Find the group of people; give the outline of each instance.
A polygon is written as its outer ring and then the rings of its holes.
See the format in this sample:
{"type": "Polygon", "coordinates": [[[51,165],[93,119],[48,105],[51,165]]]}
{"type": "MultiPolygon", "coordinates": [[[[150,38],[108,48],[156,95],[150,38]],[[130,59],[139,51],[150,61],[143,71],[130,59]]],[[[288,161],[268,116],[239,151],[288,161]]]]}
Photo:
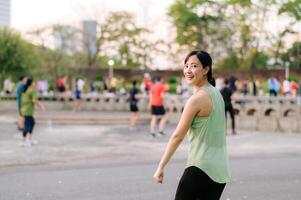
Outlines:
{"type": "MultiPolygon", "coordinates": [[[[146,90],[149,94],[149,102],[148,107],[151,112],[152,118],[151,116],[150,129],[150,133],[154,138],[157,135],[155,129],[159,119],[159,129],[158,134],[161,136],[165,135],[164,133],[164,129],[166,122],[164,103],[164,93],[167,91],[163,84],[161,77],[157,77],[153,82],[149,82],[144,85],[148,88],[146,90]]],[[[231,122],[232,134],[234,135],[237,133],[235,127],[235,116],[234,109],[232,103],[232,96],[235,91],[230,87],[230,83],[229,79],[225,79],[223,85],[220,90],[222,96],[225,103],[225,115],[227,119],[228,112],[231,118],[231,122]]],[[[128,99],[129,103],[129,107],[132,114],[130,122],[131,129],[135,129],[138,119],[138,111],[139,113],[138,102],[140,97],[138,88],[137,87],[137,81],[132,81],[132,87],[129,91],[128,99]]]]}
{"type": "MultiPolygon", "coordinates": [[[[187,134],[190,145],[186,167],[178,185],[175,197],[175,200],[194,200],[198,199],[211,200],[219,200],[226,185],[230,180],[230,174],[228,157],[226,147],[226,116],[225,111],[231,110],[231,90],[227,88],[228,82],[225,80],[225,87],[220,91],[216,88],[212,70],[212,60],[209,54],[204,51],[197,50],[189,53],[184,61],[184,67],[183,72],[185,79],[193,88],[193,93],[186,103],[180,119],[176,128],[172,134],[169,140],[163,155],[153,176],[154,180],[159,183],[163,182],[165,167],[187,134]]],[[[21,147],[30,146],[38,143],[32,137],[35,121],[33,116],[35,104],[44,110],[45,106],[37,100],[37,92],[35,89],[35,84],[32,78],[22,76],[18,85],[18,107],[20,118],[19,123],[19,128],[22,132],[21,147]]],[[[165,117],[165,111],[163,99],[165,88],[160,77],[157,77],[155,81],[148,85],[149,95],[149,106],[152,115],[150,125],[150,134],[156,138],[155,126],[160,119],[158,135],[164,135],[165,117]]],[[[135,126],[137,122],[139,108],[137,104],[139,100],[139,93],[137,87],[137,82],[133,80],[132,87],[129,92],[129,106],[132,113],[131,125],[135,126]]],[[[80,98],[83,83],[77,79],[76,95],[80,98]]]]}
{"type": "Polygon", "coordinates": [[[268,79],[268,87],[270,96],[279,96],[277,95],[282,94],[285,96],[291,96],[295,97],[298,96],[296,95],[301,96],[301,91],[300,93],[301,86],[301,82],[300,80],[299,85],[296,81],[285,79],[283,80],[282,84],[280,83],[276,77],[272,76],[268,79]]]}
{"type": "MultiPolygon", "coordinates": [[[[209,54],[204,51],[197,50],[189,53],[184,61],[184,66],[183,73],[186,80],[194,89],[193,93],[186,103],[179,122],[176,128],[172,134],[169,140],[163,155],[153,176],[154,180],[159,183],[163,183],[164,173],[164,169],[178,147],[187,135],[190,143],[188,157],[186,167],[180,180],[178,186],[175,196],[175,200],[194,200],[198,199],[207,200],[219,200],[226,184],[230,181],[230,175],[229,164],[226,145],[226,128],[225,109],[226,105],[220,91],[215,87],[215,83],[212,72],[212,60],[209,54]]],[[[228,96],[232,96],[229,92],[228,96]]],[[[227,91],[221,91],[227,93],[227,91]]]]}
{"type": "MultiPolygon", "coordinates": [[[[151,111],[151,116],[152,114],[150,125],[150,132],[151,136],[156,137],[156,134],[157,135],[155,131],[156,125],[159,119],[159,130],[158,134],[161,136],[164,136],[164,129],[166,121],[164,103],[164,96],[165,88],[162,82],[162,81],[161,77],[157,77],[154,81],[153,83],[150,83],[145,86],[149,87],[147,89],[149,93],[149,102],[148,106],[151,111]]],[[[132,83],[132,87],[129,92],[129,98],[128,96],[130,111],[132,112],[131,121],[131,128],[134,128],[136,126],[138,118],[138,110],[139,112],[138,106],[139,96],[137,86],[136,87],[137,83],[138,82],[134,81],[132,83]]]]}
{"type": "MultiPolygon", "coordinates": [[[[223,88],[219,91],[215,86],[215,82],[212,72],[212,60],[209,54],[204,51],[192,51],[187,56],[184,62],[184,67],[183,71],[185,79],[193,88],[193,94],[186,103],[179,122],[169,140],[165,151],[153,176],[154,180],[158,183],[163,183],[164,173],[164,169],[180,144],[187,134],[190,144],[188,158],[186,167],[178,185],[175,197],[175,200],[194,200],[198,199],[211,200],[219,200],[226,184],[230,181],[230,174],[228,157],[226,147],[226,112],[230,112],[232,120],[233,135],[235,133],[234,116],[233,107],[231,103],[232,90],[229,86],[229,81],[225,80],[223,88]]],[[[164,136],[165,116],[163,97],[165,89],[160,77],[153,82],[147,81],[146,87],[149,92],[149,106],[152,116],[150,126],[150,134],[156,138],[155,127],[158,119],[160,119],[159,128],[159,134],[164,136]]],[[[137,87],[137,82],[133,80],[132,87],[129,92],[129,106],[132,113],[131,126],[135,126],[137,122],[139,94],[137,87]]]]}
{"type": "MultiPolygon", "coordinates": [[[[186,168],[180,180],[175,196],[175,200],[194,200],[198,199],[211,200],[219,200],[226,184],[230,181],[230,174],[228,157],[226,147],[226,115],[229,111],[232,121],[232,133],[236,134],[235,130],[234,113],[231,101],[231,97],[233,93],[230,86],[229,80],[224,80],[224,85],[220,91],[215,87],[215,81],[212,74],[212,60],[209,54],[204,51],[192,51],[187,56],[184,62],[184,76],[187,82],[192,85],[194,90],[193,94],[187,101],[178,125],[170,138],[164,153],[153,177],[156,182],[162,183],[164,176],[164,169],[176,150],[187,134],[189,138],[190,146],[186,168]]],[[[154,83],[148,82],[149,100],[149,106],[152,116],[150,126],[150,134],[156,138],[155,127],[158,119],[160,119],[159,128],[159,134],[164,135],[163,128],[164,130],[165,120],[164,116],[165,112],[163,101],[163,95],[165,90],[160,78],[157,78],[154,83]]],[[[138,108],[137,104],[139,99],[138,90],[136,86],[136,81],[133,81],[131,89],[129,93],[129,105],[132,113],[131,126],[135,126],[138,118],[138,108]]]]}
{"type": "Polygon", "coordinates": [[[35,83],[32,78],[24,76],[21,76],[17,88],[17,93],[18,111],[19,115],[18,124],[18,128],[22,133],[20,144],[21,147],[28,147],[36,144],[39,142],[36,140],[34,140],[32,136],[35,124],[34,113],[35,105],[39,106],[42,110],[45,110],[45,106],[37,99],[37,92],[35,88],[35,83]]]}

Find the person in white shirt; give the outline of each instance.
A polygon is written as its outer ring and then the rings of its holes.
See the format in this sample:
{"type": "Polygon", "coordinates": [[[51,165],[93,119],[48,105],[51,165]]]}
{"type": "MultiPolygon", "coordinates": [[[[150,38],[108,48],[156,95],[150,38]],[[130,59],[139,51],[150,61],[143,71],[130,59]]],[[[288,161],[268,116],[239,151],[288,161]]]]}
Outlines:
{"type": "Polygon", "coordinates": [[[83,90],[85,84],[84,80],[83,80],[79,78],[78,77],[76,81],[76,85],[75,98],[76,98],[75,103],[75,109],[76,111],[80,111],[81,109],[81,94],[83,90]]]}
{"type": "Polygon", "coordinates": [[[283,91],[285,96],[291,95],[290,94],[290,81],[286,79],[283,81],[283,91]]]}

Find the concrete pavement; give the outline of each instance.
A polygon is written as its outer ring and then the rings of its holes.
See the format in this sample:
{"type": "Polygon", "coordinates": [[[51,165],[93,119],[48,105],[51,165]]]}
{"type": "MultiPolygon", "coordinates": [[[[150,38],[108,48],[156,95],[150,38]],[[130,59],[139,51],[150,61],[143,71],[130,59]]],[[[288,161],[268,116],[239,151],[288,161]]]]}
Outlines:
{"type": "MultiPolygon", "coordinates": [[[[13,121],[8,120],[0,122],[0,200],[11,200],[27,199],[34,200],[55,200],[59,199],[66,200],[72,199],[77,200],[109,200],[118,199],[131,200],[172,199],[179,179],[185,164],[188,144],[185,140],[166,169],[166,179],[163,185],[154,184],[151,177],[166,145],[169,136],[174,129],[175,125],[168,125],[166,131],[167,137],[153,138],[148,134],[148,125],[139,125],[137,130],[132,130],[126,125],[63,125],[53,124],[52,128],[45,123],[38,124],[34,133],[34,137],[39,140],[39,144],[32,147],[22,148],[18,146],[20,134],[17,130],[13,121]]],[[[230,158],[232,181],[226,188],[221,200],[241,200],[245,199],[260,200],[299,200],[301,196],[300,186],[301,178],[301,136],[297,134],[290,134],[247,132],[240,131],[237,136],[227,136],[228,150],[230,158]]]]}
{"type": "MultiPolygon", "coordinates": [[[[148,125],[139,125],[136,130],[132,130],[126,125],[95,125],[91,126],[71,125],[54,125],[48,128],[48,124],[38,124],[34,132],[34,137],[39,140],[39,144],[30,148],[21,148],[18,144],[21,133],[16,130],[16,125],[12,123],[0,123],[0,154],[1,160],[0,167],[10,166],[58,163],[79,162],[87,160],[99,163],[137,162],[147,155],[147,160],[152,161],[157,161],[160,157],[166,145],[169,136],[176,127],[173,125],[168,125],[166,129],[167,137],[152,138],[148,133],[148,125]]],[[[256,133],[242,132],[241,130],[237,136],[227,136],[228,150],[230,157],[250,157],[254,156],[258,157],[272,155],[290,154],[301,156],[301,136],[297,134],[256,133]]],[[[186,140],[176,154],[176,159],[186,159],[188,145],[186,140]]]]}

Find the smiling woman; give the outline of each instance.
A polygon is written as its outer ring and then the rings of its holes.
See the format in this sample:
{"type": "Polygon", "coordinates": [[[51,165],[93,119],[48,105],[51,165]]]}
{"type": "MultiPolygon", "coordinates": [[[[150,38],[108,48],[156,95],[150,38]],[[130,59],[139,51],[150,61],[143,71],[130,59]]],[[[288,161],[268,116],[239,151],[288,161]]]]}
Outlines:
{"type": "Polygon", "coordinates": [[[226,130],[225,113],[224,102],[220,93],[214,86],[214,80],[212,76],[212,60],[209,54],[204,51],[192,51],[187,56],[184,62],[185,66],[183,70],[185,79],[194,89],[194,94],[188,100],[185,106],[181,117],[176,129],[169,140],[165,151],[154,175],[155,182],[163,183],[164,169],[170,159],[187,134],[189,138],[190,146],[186,168],[179,183],[175,198],[175,200],[193,200],[197,199],[208,200],[219,200],[225,186],[230,180],[230,176],[228,158],[226,148],[226,140],[225,136],[226,130]]]}

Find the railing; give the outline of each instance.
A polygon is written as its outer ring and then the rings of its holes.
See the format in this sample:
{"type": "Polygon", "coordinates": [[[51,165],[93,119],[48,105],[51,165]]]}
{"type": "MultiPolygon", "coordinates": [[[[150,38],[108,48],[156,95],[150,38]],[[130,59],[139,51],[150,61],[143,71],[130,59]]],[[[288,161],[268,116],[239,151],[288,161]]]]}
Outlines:
{"type": "MultiPolygon", "coordinates": [[[[239,129],[244,129],[275,132],[275,131],[288,132],[301,132],[301,119],[300,102],[298,102],[298,98],[288,97],[263,97],[244,96],[234,99],[233,103],[236,116],[236,124],[239,129]]],[[[118,111],[129,111],[129,106],[127,100],[127,96],[113,95],[107,95],[83,96],[81,106],[82,110],[91,111],[107,111],[111,112],[118,111]]],[[[176,95],[167,94],[165,97],[165,105],[169,121],[173,123],[177,123],[179,119],[187,97],[176,95]]],[[[39,99],[45,103],[48,109],[59,110],[70,110],[74,109],[74,104],[75,98],[72,96],[39,96],[39,99]]],[[[148,112],[148,96],[142,96],[138,103],[139,111],[144,112],[148,112]]],[[[0,108],[1,106],[1,102],[17,100],[15,95],[7,96],[2,95],[0,98],[0,108]]]]}

